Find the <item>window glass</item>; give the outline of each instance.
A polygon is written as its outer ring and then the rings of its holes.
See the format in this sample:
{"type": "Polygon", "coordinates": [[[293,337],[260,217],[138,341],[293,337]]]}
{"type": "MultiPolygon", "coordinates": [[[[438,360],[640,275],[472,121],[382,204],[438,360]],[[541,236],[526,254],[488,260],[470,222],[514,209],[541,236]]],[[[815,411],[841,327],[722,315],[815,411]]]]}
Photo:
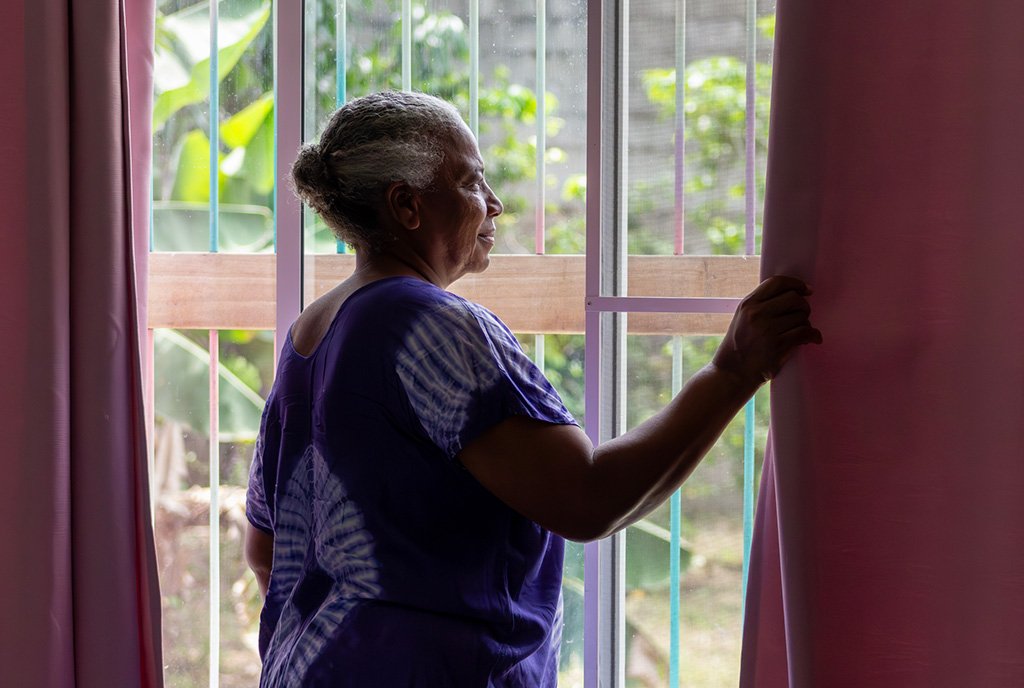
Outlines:
{"type": "Polygon", "coordinates": [[[714,3],[634,2],[629,5],[627,168],[626,195],[630,253],[643,254],[731,255],[760,252],[760,212],[755,209],[754,240],[747,250],[748,179],[753,179],[754,209],[763,197],[770,93],[771,53],[774,35],[774,2],[756,2],[754,25],[747,23],[751,0],[726,0],[714,3]],[[753,159],[748,158],[747,54],[751,38],[756,44],[754,66],[753,159]],[[682,136],[683,163],[676,157],[682,136]]]}
{"type": "MultiPolygon", "coordinates": [[[[256,620],[260,603],[254,580],[241,555],[245,479],[263,402],[273,376],[273,332],[228,329],[233,323],[204,319],[214,330],[157,327],[153,332],[153,448],[151,482],[162,604],[165,679],[168,685],[250,686],[255,682],[256,620]]],[[[215,5],[191,0],[163,0],[157,7],[154,77],[153,206],[152,251],[221,254],[257,254],[273,252],[274,135],[273,130],[272,8],[269,0],[222,0],[215,5]],[[211,26],[216,26],[216,49],[211,46],[211,26]]],[[[164,320],[184,323],[196,313],[175,305],[191,284],[181,271],[170,276],[171,290],[161,293],[159,275],[150,275],[153,296],[166,299],[159,309],[164,320]]],[[[231,255],[218,256],[205,264],[215,271],[232,269],[231,255]]]]}
{"type": "Polygon", "coordinates": [[[162,603],[162,629],[165,682],[200,685],[208,671],[208,651],[210,618],[209,537],[209,355],[205,345],[206,331],[154,330],[154,359],[155,413],[154,454],[150,477],[153,496],[155,537],[162,603]],[[179,369],[191,374],[178,375],[179,369]]]}
{"type": "Polygon", "coordinates": [[[172,0],[160,3],[157,10],[154,80],[153,220],[152,245],[155,251],[270,252],[273,247],[273,140],[271,7],[269,1],[247,0],[221,0],[217,25],[218,50],[211,50],[209,3],[172,0]],[[216,193],[211,195],[211,147],[216,151],[216,193]],[[211,92],[211,70],[216,70],[216,88],[211,92]],[[217,114],[211,121],[211,103],[217,114]]]}
{"type": "MultiPolygon", "coordinates": [[[[518,338],[525,352],[541,366],[546,376],[559,393],[568,410],[582,424],[584,416],[584,337],[580,335],[552,334],[545,335],[519,334],[518,338]]],[[[567,541],[565,551],[565,559],[563,579],[563,611],[564,623],[558,685],[569,688],[583,686],[584,579],[583,575],[584,545],[567,541]]]]}
{"type": "MultiPolygon", "coordinates": [[[[673,658],[671,644],[674,632],[680,641],[675,660],[681,685],[714,688],[738,683],[742,625],[744,537],[744,490],[752,490],[760,471],[767,424],[767,390],[762,390],[756,397],[753,454],[754,481],[744,482],[744,459],[747,443],[744,413],[740,413],[683,486],[678,501],[678,536],[672,533],[672,499],[626,530],[626,589],[625,602],[627,686],[667,686],[673,658]],[[674,578],[669,556],[674,547],[678,552],[679,574],[674,578]]],[[[668,403],[676,389],[710,360],[720,340],[718,336],[627,335],[626,394],[627,427],[633,428],[668,403]]],[[[631,313],[629,320],[631,329],[636,315],[631,313]]]]}
{"type": "MultiPolygon", "coordinates": [[[[586,1],[505,3],[492,0],[431,0],[410,2],[405,15],[402,0],[305,0],[304,139],[313,141],[338,103],[375,91],[406,86],[448,97],[477,128],[490,182],[505,204],[494,254],[583,253],[586,180],[586,1]]],[[[739,297],[756,284],[775,2],[758,0],[752,26],[747,0],[717,2],[629,2],[626,182],[617,192],[626,199],[629,295],[673,297],[739,297]],[[747,56],[752,30],[755,41],[754,140],[748,147],[747,56]],[[682,141],[686,160],[677,166],[676,143],[682,141]],[[677,81],[685,117],[677,118],[677,81]]],[[[176,320],[172,307],[169,327],[154,331],[155,424],[154,497],[163,591],[167,680],[170,685],[252,685],[258,669],[256,634],[259,599],[240,553],[245,479],[261,407],[273,375],[274,340],[268,329],[230,330],[238,323],[176,320]],[[211,374],[218,396],[216,423],[210,421],[211,374]],[[211,373],[209,349],[219,351],[211,373]]],[[[153,250],[266,254],[274,251],[273,36],[270,0],[221,0],[217,5],[219,50],[210,52],[210,3],[191,0],[161,0],[158,4],[154,115],[153,250]]],[[[670,503],[627,533],[626,662],[629,685],[665,685],[676,665],[685,685],[724,685],[736,682],[740,636],[745,496],[756,482],[743,482],[743,458],[763,443],[767,403],[763,392],[757,401],[754,443],[744,434],[742,413],[681,493],[679,547],[672,542],[670,503]],[[672,660],[672,589],[680,591],[678,630],[682,651],[672,660]],[[679,580],[672,579],[669,553],[679,550],[679,580]]],[[[695,303],[690,314],[631,313],[625,355],[627,427],[633,427],[668,401],[675,387],[706,361],[729,319],[695,303]]],[[[582,298],[555,299],[570,334],[521,334],[519,340],[545,371],[575,417],[583,421],[582,298]]],[[[304,298],[307,303],[350,274],[354,258],[308,210],[304,220],[304,298]]],[[[582,546],[569,545],[566,560],[562,685],[582,685],[582,546]]],[[[218,255],[215,270],[236,271],[243,286],[255,264],[236,262],[273,257],[218,255]]],[[[250,289],[238,285],[227,302],[252,310],[250,289]]],[[[582,260],[560,266],[582,292],[582,260]]],[[[534,283],[559,278],[535,262],[534,283]]]]}
{"type": "Polygon", "coordinates": [[[244,506],[249,465],[263,404],[273,379],[273,333],[268,331],[221,330],[212,335],[207,330],[154,330],[155,373],[155,449],[151,479],[155,506],[155,527],[162,601],[165,678],[168,685],[205,685],[209,675],[212,643],[217,643],[220,685],[230,687],[252,686],[257,679],[258,663],[257,645],[258,617],[261,602],[255,579],[245,564],[241,546],[246,522],[244,506]],[[217,418],[211,428],[210,400],[211,345],[216,348],[217,418]],[[218,572],[211,567],[211,503],[216,506],[218,529],[218,572]],[[217,458],[217,481],[211,485],[211,450],[217,458]],[[219,618],[212,637],[210,616],[214,608],[219,618]]]}

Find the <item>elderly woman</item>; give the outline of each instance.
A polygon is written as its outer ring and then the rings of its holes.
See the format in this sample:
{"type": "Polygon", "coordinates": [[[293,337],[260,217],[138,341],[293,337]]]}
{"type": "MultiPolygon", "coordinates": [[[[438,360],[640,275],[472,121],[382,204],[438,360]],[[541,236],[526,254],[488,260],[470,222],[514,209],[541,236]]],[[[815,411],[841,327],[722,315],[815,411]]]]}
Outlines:
{"type": "Polygon", "coordinates": [[[459,277],[486,269],[502,204],[485,181],[483,161],[472,134],[451,105],[430,96],[412,93],[379,93],[350,102],[334,114],[318,144],[303,147],[292,171],[297,192],[356,253],[355,273],[305,309],[284,343],[275,384],[265,408],[248,491],[247,558],[266,597],[261,623],[262,686],[403,687],[546,687],[557,685],[564,538],[593,541],[623,528],[649,513],[681,484],[752,393],[802,344],[821,341],[808,319],[807,288],[795,278],[771,277],[743,301],[716,355],[664,410],[631,432],[595,448],[497,316],[445,290],[459,277]]]}

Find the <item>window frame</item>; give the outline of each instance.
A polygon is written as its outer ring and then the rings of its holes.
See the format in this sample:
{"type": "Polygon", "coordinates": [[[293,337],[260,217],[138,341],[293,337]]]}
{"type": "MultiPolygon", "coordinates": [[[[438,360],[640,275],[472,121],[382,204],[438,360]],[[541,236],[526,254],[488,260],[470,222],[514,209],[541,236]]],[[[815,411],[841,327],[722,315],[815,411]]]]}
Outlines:
{"type": "MultiPolygon", "coordinates": [[[[585,336],[585,428],[595,445],[622,433],[626,319],[631,314],[650,316],[644,331],[661,333],[656,314],[695,314],[692,333],[721,334],[740,297],[757,283],[760,261],[753,251],[753,225],[756,202],[752,163],[747,164],[747,256],[682,256],[681,233],[674,256],[629,256],[626,249],[625,187],[627,112],[622,95],[628,91],[629,0],[587,0],[587,147],[586,252],[584,256],[543,255],[543,203],[538,204],[536,228],[540,249],[537,255],[494,255],[487,278],[467,277],[452,289],[501,313],[513,330],[524,332],[582,332],[585,336]],[[520,305],[506,310],[501,304],[519,291],[502,286],[525,275],[540,275],[532,292],[557,302],[553,310],[536,309],[537,296],[521,295],[520,305]],[[695,275],[705,296],[652,297],[678,274],[695,275]],[[726,273],[727,279],[712,280],[712,269],[726,273]]],[[[304,286],[320,293],[350,273],[355,264],[353,255],[307,256],[303,249],[303,211],[286,183],[293,156],[275,154],[275,255],[150,254],[149,328],[198,328],[211,330],[211,427],[216,420],[217,329],[275,329],[275,355],[304,302],[304,286]],[[316,279],[307,283],[304,272],[308,265],[316,279]]],[[[625,686],[625,537],[620,533],[585,546],[584,647],[584,686],[625,686]]],[[[305,0],[273,0],[275,151],[297,151],[303,142],[305,0]]],[[[747,157],[753,157],[753,111],[756,0],[747,0],[747,157]]],[[[752,471],[744,486],[744,522],[753,520],[752,471]]],[[[478,36],[479,0],[470,0],[470,33],[478,36]]],[[[543,121],[538,126],[538,168],[543,169],[543,121]]],[[[471,94],[476,91],[479,71],[475,56],[471,61],[471,94]]],[[[744,583],[751,536],[744,532],[744,583]]],[[[538,59],[538,84],[544,84],[544,58],[538,59]]],[[[537,45],[544,44],[543,27],[538,26],[537,45]]],[[[215,455],[216,432],[211,432],[211,455],[215,455]]],[[[476,127],[476,107],[470,111],[471,126],[476,127]]],[[[677,0],[677,10],[685,14],[685,0],[677,0]]],[[[403,59],[403,82],[407,83],[408,67],[403,59]]],[[[537,192],[543,199],[543,183],[539,180],[537,192]]],[[[752,420],[752,407],[747,408],[748,426],[752,420]]],[[[537,0],[540,13],[546,0],[537,0]]]]}

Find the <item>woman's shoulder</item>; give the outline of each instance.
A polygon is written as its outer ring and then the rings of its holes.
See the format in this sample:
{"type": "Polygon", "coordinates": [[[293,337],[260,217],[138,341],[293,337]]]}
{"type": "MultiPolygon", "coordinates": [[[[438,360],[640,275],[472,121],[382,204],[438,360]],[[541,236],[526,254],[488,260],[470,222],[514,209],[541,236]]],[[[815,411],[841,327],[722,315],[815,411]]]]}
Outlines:
{"type": "Polygon", "coordinates": [[[469,324],[482,315],[494,317],[489,311],[457,294],[445,290],[429,282],[411,277],[402,276],[382,279],[367,285],[349,299],[353,310],[384,315],[392,320],[431,320],[451,324],[469,324]]]}
{"type": "Polygon", "coordinates": [[[407,303],[428,306],[444,303],[452,299],[454,295],[428,281],[415,277],[402,275],[382,278],[367,285],[359,291],[366,299],[396,303],[407,303]]]}

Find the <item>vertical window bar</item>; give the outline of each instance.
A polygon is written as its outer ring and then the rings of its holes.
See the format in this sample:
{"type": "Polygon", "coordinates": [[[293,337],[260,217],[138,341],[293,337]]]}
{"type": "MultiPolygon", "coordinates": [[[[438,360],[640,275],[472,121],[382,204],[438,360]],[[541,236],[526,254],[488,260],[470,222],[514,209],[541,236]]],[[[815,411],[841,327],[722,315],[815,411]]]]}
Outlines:
{"type": "Polygon", "coordinates": [[[755,164],[756,149],[755,140],[756,132],[755,109],[756,87],[756,0],[747,0],[746,12],[746,138],[745,201],[746,220],[745,224],[746,254],[752,256],[755,252],[756,169],[755,164]]]}
{"type": "Polygon", "coordinates": [[[540,254],[545,253],[545,183],[546,167],[545,163],[546,141],[546,0],[536,0],[536,95],[537,103],[536,126],[536,197],[535,220],[535,253],[540,254]]]}
{"type": "MultiPolygon", "coordinates": [[[[675,255],[682,255],[685,251],[685,130],[686,0],[675,0],[675,96],[674,199],[675,203],[674,250],[675,255]]],[[[678,688],[680,684],[681,617],[681,565],[680,558],[681,524],[681,490],[677,489],[670,498],[670,625],[669,688],[678,688]]],[[[672,392],[673,398],[682,388],[682,337],[677,335],[672,340],[672,392]]]]}
{"type": "MultiPolygon", "coordinates": [[[[219,415],[218,354],[219,338],[216,330],[210,330],[208,343],[210,359],[209,366],[209,576],[208,584],[209,600],[209,688],[217,688],[219,684],[219,601],[220,576],[219,569],[219,440],[218,433],[219,415]]],[[[219,14],[219,0],[211,0],[209,4],[209,40],[210,44],[209,83],[209,252],[216,253],[219,247],[219,40],[218,32],[219,14]]]]}
{"type": "MultiPolygon", "coordinates": [[[[626,295],[628,291],[628,160],[629,28],[630,0],[620,0],[617,9],[616,45],[613,53],[617,68],[611,72],[615,86],[611,93],[616,105],[611,111],[615,119],[612,162],[614,166],[609,181],[619,193],[605,195],[606,201],[614,199],[613,218],[603,229],[603,237],[610,241],[601,247],[614,257],[603,268],[603,276],[615,295],[626,295]]],[[[616,688],[625,688],[625,623],[626,533],[621,531],[608,538],[608,555],[602,563],[608,589],[607,608],[609,650],[606,685],[616,688]]],[[[602,374],[608,378],[609,399],[603,401],[608,407],[609,421],[603,441],[622,434],[626,427],[625,401],[627,397],[626,379],[627,341],[627,314],[613,313],[607,317],[601,341],[608,354],[602,374]]]]}
{"type": "MultiPolygon", "coordinates": [[[[681,490],[677,489],[670,497],[670,644],[669,667],[669,688],[680,688],[680,652],[681,630],[680,625],[681,597],[681,570],[680,553],[681,531],[681,490]]],[[[674,398],[682,388],[682,336],[675,335],[672,341],[672,370],[671,389],[674,398]]],[[[677,89],[680,82],[677,77],[677,89]]]]}
{"type": "MultiPolygon", "coordinates": [[[[335,29],[336,37],[335,65],[336,69],[336,93],[335,106],[340,107],[346,103],[347,95],[347,0],[337,0],[335,29]]],[[[338,239],[335,246],[337,255],[347,253],[346,243],[338,239]]]]}
{"type": "Polygon", "coordinates": [[[412,13],[411,0],[402,0],[402,14],[401,18],[402,32],[402,89],[405,91],[411,91],[411,69],[412,47],[412,13]]]}
{"type": "Polygon", "coordinates": [[[211,0],[209,7],[209,35],[210,49],[209,72],[209,167],[209,252],[214,253],[218,252],[219,238],[219,187],[218,183],[219,167],[219,99],[218,20],[219,0],[211,0]]]}
{"type": "MultiPolygon", "coordinates": [[[[587,542],[584,547],[584,688],[598,688],[602,683],[602,677],[607,673],[603,670],[601,649],[604,645],[601,635],[603,622],[601,618],[602,602],[605,592],[601,587],[600,567],[605,541],[587,542]]],[[[595,446],[599,443],[601,431],[601,415],[600,411],[602,355],[598,341],[602,316],[599,311],[587,311],[585,317],[585,366],[584,408],[586,432],[595,446]]],[[[591,251],[587,252],[587,282],[592,280],[589,267],[591,251]]],[[[594,113],[600,111],[588,108],[588,119],[599,119],[594,113]]],[[[590,13],[588,21],[593,27],[595,13],[590,13]]],[[[589,239],[591,233],[588,220],[588,247],[594,246],[589,239]]],[[[588,170],[591,166],[590,161],[596,157],[592,152],[588,157],[588,170]]],[[[600,0],[591,0],[590,8],[600,4],[600,0]]],[[[588,136],[594,128],[588,125],[588,136]]],[[[588,172],[588,179],[596,177],[588,172]]],[[[589,193],[587,201],[589,207],[590,199],[589,193]]],[[[595,54],[588,50],[590,56],[595,54]]]]}
{"type": "Polygon", "coordinates": [[[301,205],[282,180],[287,179],[294,155],[302,143],[303,86],[304,82],[303,47],[303,0],[277,0],[273,3],[274,11],[275,175],[274,206],[276,269],[275,368],[277,355],[292,322],[300,313],[302,306],[302,262],[303,246],[301,205]]]}
{"type": "Polygon", "coordinates": [[[479,0],[470,0],[469,9],[469,41],[470,49],[469,82],[469,118],[470,128],[474,135],[479,138],[479,9],[479,0]]]}
{"type": "Polygon", "coordinates": [[[335,53],[336,73],[336,108],[346,103],[347,96],[346,92],[347,84],[346,80],[347,74],[347,0],[337,0],[336,11],[336,49],[335,53]]]}
{"type": "Polygon", "coordinates": [[[753,529],[754,505],[754,440],[755,418],[755,400],[752,396],[745,406],[745,419],[743,449],[743,551],[742,584],[743,603],[745,607],[747,581],[753,529]]]}
{"type": "MultiPolygon", "coordinates": [[[[588,7],[588,56],[587,273],[587,299],[605,295],[625,296],[627,283],[626,200],[626,153],[628,45],[629,3],[592,1],[588,7]]],[[[591,657],[585,656],[585,685],[589,688],[622,688],[625,684],[626,623],[624,617],[626,552],[623,532],[605,538],[587,553],[584,571],[586,587],[586,631],[597,636],[584,644],[591,657]]],[[[612,312],[587,318],[587,430],[596,444],[622,433],[624,425],[626,313],[612,312]]]]}
{"type": "MultiPolygon", "coordinates": [[[[147,459],[150,479],[156,475],[155,462],[155,448],[156,444],[155,429],[155,338],[154,329],[148,324],[148,306],[145,310],[147,323],[140,323],[140,328],[144,328],[145,335],[143,356],[145,356],[144,369],[146,376],[144,388],[144,408],[147,439],[147,459]]],[[[154,178],[153,161],[155,156],[151,155],[149,167],[150,186],[148,190],[148,252],[152,253],[154,249],[154,205],[153,182],[154,178]]],[[[151,481],[149,490],[151,519],[155,522],[158,492],[151,481]]]]}
{"type": "Polygon", "coordinates": [[[209,335],[209,529],[209,688],[219,687],[219,614],[220,604],[219,493],[219,331],[211,329],[209,335]]]}
{"type": "MultiPolygon", "coordinates": [[[[152,183],[151,183],[148,200],[149,202],[149,215],[148,238],[148,250],[151,254],[154,250],[154,203],[152,183]]],[[[153,165],[151,160],[149,172],[149,179],[153,181],[154,177],[153,165]]],[[[151,158],[156,156],[151,156],[151,158]]]]}
{"type": "MultiPolygon", "coordinates": [[[[608,183],[618,192],[613,195],[610,189],[606,190],[606,201],[611,217],[605,229],[615,240],[612,248],[602,247],[612,255],[614,265],[605,265],[603,277],[610,278],[611,294],[624,296],[628,294],[628,210],[629,184],[628,180],[629,102],[629,63],[630,7],[629,0],[620,0],[617,13],[616,42],[614,53],[615,70],[605,74],[606,79],[610,78],[614,96],[614,104],[611,108],[614,126],[609,128],[611,150],[614,152],[613,167],[605,160],[610,173],[608,183]]],[[[625,388],[616,391],[625,399],[625,388]]],[[[625,336],[625,326],[623,322],[623,336],[625,336]]],[[[626,349],[623,342],[623,357],[626,349]]]]}
{"type": "Polygon", "coordinates": [[[685,61],[686,0],[676,0],[675,11],[675,162],[674,178],[675,206],[675,240],[674,253],[681,256],[684,252],[685,242],[685,192],[684,187],[685,173],[684,168],[685,146],[685,61]]]}
{"type": "MultiPolygon", "coordinates": [[[[545,214],[546,192],[545,188],[546,166],[545,156],[546,150],[546,0],[536,0],[536,95],[537,101],[535,159],[536,170],[535,245],[535,253],[542,256],[546,250],[546,235],[545,214]]],[[[544,370],[545,340],[544,334],[535,334],[535,362],[543,373],[544,370]]]]}
{"type": "MultiPolygon", "coordinates": [[[[746,104],[745,225],[746,255],[754,255],[755,249],[756,207],[756,111],[755,107],[756,89],[756,31],[757,9],[756,0],[746,0],[746,104]]],[[[754,503],[754,442],[755,402],[752,396],[745,408],[743,471],[743,527],[744,537],[742,590],[744,603],[746,598],[747,573],[752,539],[754,503]]]]}
{"type": "MultiPolygon", "coordinates": [[[[155,429],[155,336],[154,329],[147,324],[146,330],[144,355],[145,359],[146,383],[144,387],[145,403],[144,407],[147,437],[147,455],[150,478],[157,475],[155,463],[155,448],[156,444],[155,429]]],[[[150,498],[150,511],[151,519],[156,520],[158,491],[151,481],[149,490],[150,498]]]]}
{"type": "MultiPolygon", "coordinates": [[[[587,81],[586,106],[587,128],[586,167],[588,186],[586,197],[586,226],[585,291],[587,296],[600,295],[602,192],[602,134],[604,18],[602,0],[587,0],[587,81]]],[[[602,546],[600,542],[589,542],[584,547],[584,688],[598,688],[600,672],[600,587],[599,566],[602,546]]],[[[587,311],[585,315],[584,407],[586,432],[595,446],[600,439],[601,357],[599,338],[601,315],[599,311],[587,311]]]]}

